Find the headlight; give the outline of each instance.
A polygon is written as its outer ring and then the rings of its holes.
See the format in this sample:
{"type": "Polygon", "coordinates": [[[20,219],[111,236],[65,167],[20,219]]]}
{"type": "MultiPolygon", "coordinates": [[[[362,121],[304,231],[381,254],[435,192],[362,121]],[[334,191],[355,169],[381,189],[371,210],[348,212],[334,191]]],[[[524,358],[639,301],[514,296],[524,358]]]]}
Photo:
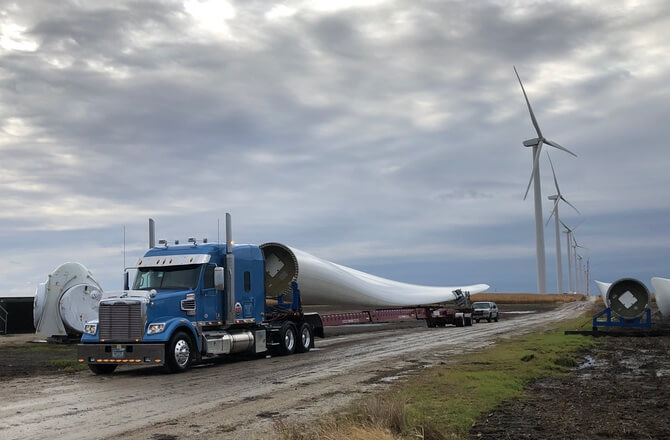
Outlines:
{"type": "Polygon", "coordinates": [[[97,330],[97,323],[87,323],[84,328],[84,332],[91,335],[95,335],[97,330]]]}
{"type": "Polygon", "coordinates": [[[147,334],[155,334],[163,332],[165,328],[165,323],[154,323],[150,324],[148,329],[147,334]]]}

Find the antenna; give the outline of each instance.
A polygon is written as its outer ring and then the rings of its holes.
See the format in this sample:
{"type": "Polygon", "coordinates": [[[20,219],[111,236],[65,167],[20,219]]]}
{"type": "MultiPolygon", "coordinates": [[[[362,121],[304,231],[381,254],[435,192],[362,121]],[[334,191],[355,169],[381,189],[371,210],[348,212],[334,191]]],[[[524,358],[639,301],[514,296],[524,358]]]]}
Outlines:
{"type": "Polygon", "coordinates": [[[220,218],[217,218],[217,244],[220,244],[220,218]]]}

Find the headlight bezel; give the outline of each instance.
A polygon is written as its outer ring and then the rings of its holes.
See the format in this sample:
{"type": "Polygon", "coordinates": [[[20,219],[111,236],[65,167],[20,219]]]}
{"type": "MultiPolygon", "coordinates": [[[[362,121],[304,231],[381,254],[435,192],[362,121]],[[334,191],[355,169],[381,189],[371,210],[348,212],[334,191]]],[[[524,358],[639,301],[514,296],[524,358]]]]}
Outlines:
{"type": "Polygon", "coordinates": [[[163,322],[158,322],[154,323],[151,323],[147,328],[147,334],[150,335],[158,334],[164,332],[165,328],[165,323],[163,322]]]}

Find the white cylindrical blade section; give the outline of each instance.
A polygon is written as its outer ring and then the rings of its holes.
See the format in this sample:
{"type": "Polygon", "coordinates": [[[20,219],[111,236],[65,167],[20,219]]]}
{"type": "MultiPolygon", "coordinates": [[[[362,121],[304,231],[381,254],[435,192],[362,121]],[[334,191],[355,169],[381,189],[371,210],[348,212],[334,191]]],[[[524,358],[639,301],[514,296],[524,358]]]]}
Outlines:
{"type": "Polygon", "coordinates": [[[455,298],[454,290],[468,291],[473,294],[484,291],[490,286],[481,284],[467,286],[439,287],[416,285],[389,280],[321,259],[306,252],[277,243],[267,243],[260,246],[266,258],[275,262],[269,266],[272,273],[266,273],[266,284],[271,283],[274,290],[278,290],[278,277],[283,275],[281,292],[289,293],[291,281],[297,281],[301,294],[302,304],[339,305],[372,306],[405,306],[437,303],[451,301],[455,298]],[[290,271],[285,274],[276,271],[277,264],[275,260],[276,257],[288,260],[283,262],[290,271]]]}

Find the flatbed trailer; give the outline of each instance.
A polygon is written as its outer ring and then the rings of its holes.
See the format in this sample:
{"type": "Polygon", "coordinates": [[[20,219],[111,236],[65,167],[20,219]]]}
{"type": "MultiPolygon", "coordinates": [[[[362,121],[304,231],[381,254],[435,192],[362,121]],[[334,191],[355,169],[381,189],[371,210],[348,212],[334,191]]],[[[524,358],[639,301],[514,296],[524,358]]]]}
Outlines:
{"type": "Polygon", "coordinates": [[[324,327],[330,327],[354,324],[384,323],[422,320],[426,321],[428,327],[442,327],[446,325],[454,325],[457,327],[472,326],[472,317],[473,309],[469,308],[446,307],[439,305],[434,306],[418,306],[409,308],[405,307],[399,308],[388,308],[350,312],[326,314],[319,314],[324,327]]]}

